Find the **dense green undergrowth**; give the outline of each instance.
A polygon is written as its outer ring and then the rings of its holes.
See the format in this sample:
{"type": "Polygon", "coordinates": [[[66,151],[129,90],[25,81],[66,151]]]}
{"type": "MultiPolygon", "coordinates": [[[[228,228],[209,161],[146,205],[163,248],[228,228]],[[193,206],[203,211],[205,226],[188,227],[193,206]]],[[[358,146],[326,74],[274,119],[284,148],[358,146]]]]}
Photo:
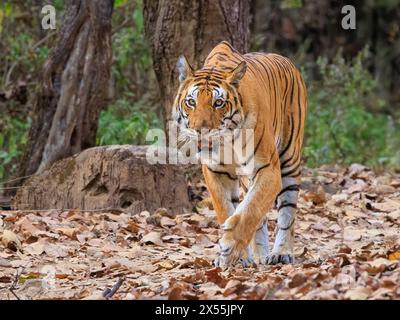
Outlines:
{"type": "Polygon", "coordinates": [[[316,80],[307,79],[309,75],[306,71],[305,76],[308,83],[308,89],[309,103],[307,120],[305,128],[305,138],[304,157],[308,166],[313,167],[328,163],[350,164],[356,162],[375,167],[388,166],[394,168],[400,168],[400,128],[394,116],[379,111],[385,110],[385,101],[380,99],[377,84],[370,72],[363,66],[368,56],[367,47],[356,56],[353,60],[346,62],[339,52],[331,64],[324,58],[318,59],[317,64],[318,71],[316,80]]]}

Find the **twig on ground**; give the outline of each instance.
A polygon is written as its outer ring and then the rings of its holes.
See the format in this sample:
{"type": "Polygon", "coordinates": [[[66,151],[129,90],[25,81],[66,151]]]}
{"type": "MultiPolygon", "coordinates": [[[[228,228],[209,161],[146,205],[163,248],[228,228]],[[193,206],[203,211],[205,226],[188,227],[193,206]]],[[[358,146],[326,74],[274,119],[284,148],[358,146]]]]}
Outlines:
{"type": "Polygon", "coordinates": [[[117,282],[112,288],[113,289],[106,288],[103,293],[103,297],[108,300],[109,299],[114,295],[121,286],[123,283],[125,279],[125,277],[120,277],[117,282]]]}
{"type": "Polygon", "coordinates": [[[21,300],[18,295],[14,292],[19,281],[20,276],[21,276],[24,271],[26,267],[26,265],[18,270],[17,271],[13,282],[9,288],[8,289],[15,297],[17,300],[21,300]]]}
{"type": "Polygon", "coordinates": [[[15,293],[13,288],[9,288],[9,290],[14,296],[17,300],[21,300],[16,293],[15,293]]]}

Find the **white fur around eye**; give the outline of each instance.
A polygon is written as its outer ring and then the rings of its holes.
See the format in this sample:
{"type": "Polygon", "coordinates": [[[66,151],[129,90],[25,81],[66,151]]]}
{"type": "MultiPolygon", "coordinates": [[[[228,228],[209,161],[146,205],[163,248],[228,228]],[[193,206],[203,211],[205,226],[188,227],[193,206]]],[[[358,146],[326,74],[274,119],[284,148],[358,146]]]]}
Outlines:
{"type": "Polygon", "coordinates": [[[189,88],[188,93],[186,99],[190,99],[191,98],[195,100],[196,102],[198,93],[198,87],[194,85],[189,88]]]}
{"type": "Polygon", "coordinates": [[[196,105],[197,101],[198,89],[198,87],[194,85],[188,89],[188,92],[185,98],[185,103],[187,107],[194,109],[196,105]],[[194,100],[194,104],[193,102],[194,100]]]}
{"type": "Polygon", "coordinates": [[[196,105],[196,101],[192,98],[188,98],[187,100],[186,98],[186,105],[191,108],[194,109],[196,105]]]}
{"type": "Polygon", "coordinates": [[[224,89],[218,87],[213,90],[213,105],[214,103],[217,99],[220,99],[224,100],[224,99],[226,93],[224,89]]]}

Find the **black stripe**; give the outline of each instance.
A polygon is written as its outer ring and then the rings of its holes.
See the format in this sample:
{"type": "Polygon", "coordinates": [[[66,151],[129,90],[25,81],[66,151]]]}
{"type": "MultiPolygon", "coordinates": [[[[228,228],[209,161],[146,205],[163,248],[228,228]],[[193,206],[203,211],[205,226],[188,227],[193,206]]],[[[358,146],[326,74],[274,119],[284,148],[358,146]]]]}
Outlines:
{"type": "Polygon", "coordinates": [[[178,108],[180,116],[184,119],[186,120],[187,118],[188,117],[184,115],[186,114],[184,114],[182,109],[180,106],[179,109],[178,108]]]}
{"type": "Polygon", "coordinates": [[[211,169],[207,167],[208,170],[216,174],[220,174],[225,175],[230,179],[232,180],[236,180],[239,178],[231,176],[231,174],[227,172],[220,171],[216,171],[211,169]]]}
{"type": "Polygon", "coordinates": [[[240,199],[238,198],[232,198],[231,201],[233,203],[239,203],[240,201],[240,199]]]}
{"type": "Polygon", "coordinates": [[[282,195],[284,193],[290,191],[299,191],[299,185],[290,185],[286,187],[281,190],[277,196],[278,197],[282,195]]]}
{"type": "MultiPolygon", "coordinates": [[[[254,157],[261,143],[265,130],[265,125],[263,128],[262,134],[255,148],[253,153],[250,156],[242,165],[242,166],[246,166],[254,157]]],[[[246,147],[245,145],[244,149],[246,147]]]]}
{"type": "Polygon", "coordinates": [[[253,180],[261,170],[270,166],[270,163],[269,163],[265,165],[260,167],[261,168],[258,168],[252,179],[253,180]]]}
{"type": "Polygon", "coordinates": [[[290,70],[292,75],[292,91],[291,96],[290,105],[293,105],[294,94],[295,88],[295,75],[294,75],[292,70],[290,70]]]}
{"type": "Polygon", "coordinates": [[[201,69],[197,71],[196,70],[196,74],[210,74],[214,73],[222,76],[223,74],[222,72],[217,69],[215,65],[210,66],[205,66],[201,69]]]}
{"type": "Polygon", "coordinates": [[[299,136],[301,128],[302,116],[301,98],[301,89],[298,81],[297,80],[298,92],[298,109],[299,115],[298,124],[298,128],[296,136],[296,141],[299,136]]]}
{"type": "Polygon", "coordinates": [[[264,225],[263,223],[259,228],[258,227],[256,231],[258,231],[262,229],[264,225]]]}
{"type": "Polygon", "coordinates": [[[210,82],[220,80],[224,79],[223,78],[214,74],[212,76],[208,75],[204,76],[200,75],[195,77],[195,81],[202,81],[204,80],[210,84],[210,82]]]}
{"type": "Polygon", "coordinates": [[[213,58],[214,56],[219,55],[226,57],[230,58],[229,57],[229,55],[225,53],[221,52],[217,51],[219,52],[216,52],[210,56],[207,57],[206,62],[207,62],[213,58]]]}
{"type": "Polygon", "coordinates": [[[298,174],[292,175],[291,174],[290,178],[295,178],[301,176],[301,172],[296,173],[298,174]]]}
{"type": "Polygon", "coordinates": [[[284,177],[291,176],[291,174],[295,173],[298,169],[299,171],[300,166],[300,162],[299,161],[298,165],[289,171],[284,173],[281,173],[281,177],[284,177]]]}
{"type": "Polygon", "coordinates": [[[300,152],[296,152],[296,148],[295,148],[292,155],[282,163],[281,164],[281,170],[289,168],[298,162],[300,156],[300,152]],[[292,161],[292,164],[288,165],[287,164],[292,161]],[[295,155],[295,158],[292,157],[295,155]]]}
{"type": "Polygon", "coordinates": [[[278,99],[278,84],[279,84],[276,79],[274,70],[272,66],[272,64],[268,57],[266,57],[267,61],[269,62],[268,67],[269,70],[271,67],[271,74],[274,91],[274,115],[273,126],[274,130],[276,129],[277,121],[277,109],[278,103],[277,105],[278,99]]]}
{"type": "Polygon", "coordinates": [[[291,156],[290,158],[289,158],[282,163],[281,164],[280,166],[282,170],[285,166],[285,165],[293,159],[291,156]]]}
{"type": "Polygon", "coordinates": [[[283,156],[287,151],[291,145],[293,138],[294,126],[293,113],[290,114],[291,124],[291,130],[289,140],[284,150],[279,154],[279,158],[282,158],[283,156]]]}
{"type": "Polygon", "coordinates": [[[210,77],[212,74],[213,76],[215,75],[219,77],[223,77],[225,75],[220,71],[215,69],[214,65],[212,68],[208,67],[204,67],[201,69],[195,72],[195,76],[206,76],[210,77]]]}
{"type": "MultiPolygon", "coordinates": [[[[227,120],[227,119],[232,121],[232,119],[238,112],[239,114],[239,110],[237,108],[231,115],[223,118],[224,121],[227,120]]],[[[233,108],[232,109],[233,111],[233,108]]]]}
{"type": "Polygon", "coordinates": [[[287,203],[285,202],[283,203],[279,206],[277,210],[279,211],[280,210],[283,208],[287,207],[291,207],[296,209],[297,207],[298,206],[294,203],[287,203]]]}
{"type": "Polygon", "coordinates": [[[289,90],[289,82],[287,77],[288,71],[287,67],[281,62],[279,60],[279,63],[284,71],[283,71],[285,82],[285,89],[282,100],[285,106],[285,110],[286,108],[286,101],[289,90]]]}
{"type": "Polygon", "coordinates": [[[277,226],[279,229],[284,231],[290,229],[294,223],[295,219],[293,218],[290,224],[286,227],[280,227],[279,225],[277,226]]]}
{"type": "Polygon", "coordinates": [[[211,79],[213,80],[209,81],[209,85],[216,86],[214,87],[219,87],[222,83],[222,81],[218,79],[211,79]]]}

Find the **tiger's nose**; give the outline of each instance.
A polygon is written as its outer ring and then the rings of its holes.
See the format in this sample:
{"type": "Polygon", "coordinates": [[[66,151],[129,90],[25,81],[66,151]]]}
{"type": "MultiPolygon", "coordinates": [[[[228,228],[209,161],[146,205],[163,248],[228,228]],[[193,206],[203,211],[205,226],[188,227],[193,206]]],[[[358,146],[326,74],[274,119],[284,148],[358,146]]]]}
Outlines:
{"type": "Polygon", "coordinates": [[[200,120],[202,121],[197,121],[194,125],[194,130],[195,130],[199,133],[201,133],[202,130],[208,130],[210,129],[210,125],[208,121],[205,119],[200,120]]]}

